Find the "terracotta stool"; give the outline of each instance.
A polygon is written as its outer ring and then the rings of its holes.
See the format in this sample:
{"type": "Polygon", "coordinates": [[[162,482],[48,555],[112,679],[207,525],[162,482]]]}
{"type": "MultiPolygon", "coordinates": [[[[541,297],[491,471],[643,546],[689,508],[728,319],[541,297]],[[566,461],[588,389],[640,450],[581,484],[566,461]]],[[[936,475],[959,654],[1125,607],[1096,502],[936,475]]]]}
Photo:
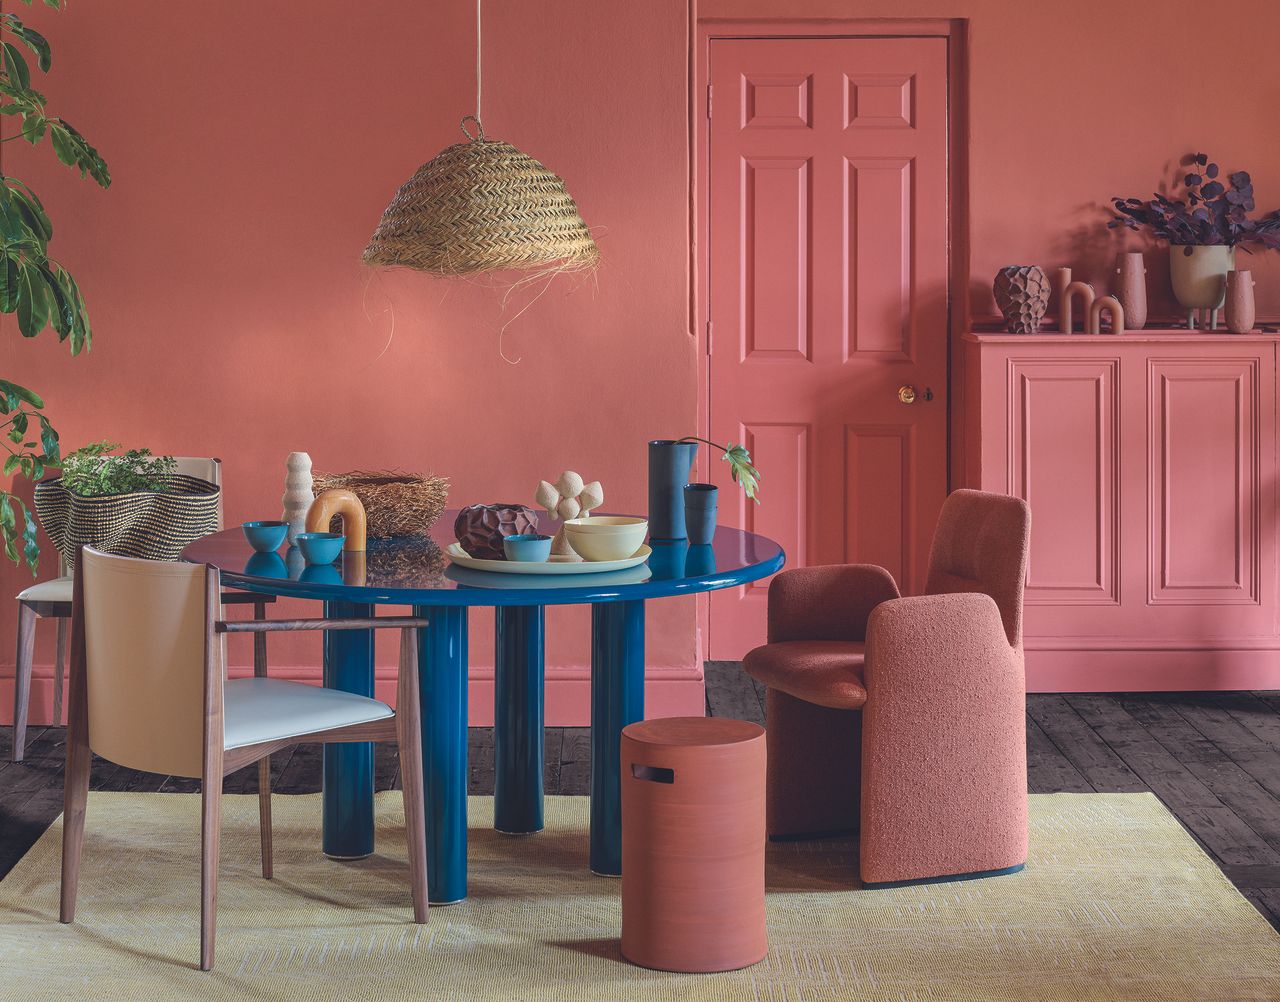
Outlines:
{"type": "Polygon", "coordinates": [[[765,871],[765,731],[759,726],[743,721],[719,718],[686,717],[656,719],[627,725],[621,739],[622,871],[622,954],[642,967],[679,972],[706,973],[740,969],[762,960],[767,952],[764,897],[765,871]]]}

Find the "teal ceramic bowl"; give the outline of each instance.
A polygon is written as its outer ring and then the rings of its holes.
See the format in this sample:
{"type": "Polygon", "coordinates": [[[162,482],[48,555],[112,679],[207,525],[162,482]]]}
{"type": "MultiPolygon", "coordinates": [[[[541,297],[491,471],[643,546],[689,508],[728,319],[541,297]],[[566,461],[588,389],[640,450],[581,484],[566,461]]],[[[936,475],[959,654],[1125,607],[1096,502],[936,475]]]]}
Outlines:
{"type": "Polygon", "coordinates": [[[321,565],[311,565],[304,568],[298,577],[299,581],[308,583],[330,585],[343,585],[343,578],[341,570],[333,563],[321,565]]]}
{"type": "Polygon", "coordinates": [[[285,540],[288,529],[287,523],[282,521],[250,521],[242,524],[242,530],[247,540],[256,552],[263,553],[270,553],[276,551],[285,540]]]}
{"type": "Polygon", "coordinates": [[[287,566],[285,562],[277,552],[267,552],[265,553],[255,553],[247,562],[245,566],[245,573],[249,576],[283,579],[289,578],[287,566]]]}
{"type": "Polygon", "coordinates": [[[504,553],[508,561],[525,562],[546,562],[550,555],[552,539],[549,535],[537,534],[518,534],[504,537],[503,542],[504,553]]]}
{"type": "Polygon", "coordinates": [[[333,563],[341,554],[345,539],[343,534],[324,532],[303,532],[294,538],[307,564],[314,565],[323,565],[333,563]]]}

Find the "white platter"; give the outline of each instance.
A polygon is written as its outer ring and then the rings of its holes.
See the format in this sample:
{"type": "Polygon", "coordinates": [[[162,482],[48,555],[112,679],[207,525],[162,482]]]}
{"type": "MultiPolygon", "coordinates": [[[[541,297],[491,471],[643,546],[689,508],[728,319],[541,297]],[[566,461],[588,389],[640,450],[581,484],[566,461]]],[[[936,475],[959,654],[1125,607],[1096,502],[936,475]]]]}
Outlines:
{"type": "Polygon", "coordinates": [[[478,570],[512,574],[558,575],[598,573],[628,569],[644,562],[652,553],[651,547],[644,543],[633,556],[624,559],[608,561],[565,561],[555,560],[544,562],[512,561],[476,558],[469,556],[456,541],[447,547],[446,552],[452,562],[460,566],[478,570]]]}

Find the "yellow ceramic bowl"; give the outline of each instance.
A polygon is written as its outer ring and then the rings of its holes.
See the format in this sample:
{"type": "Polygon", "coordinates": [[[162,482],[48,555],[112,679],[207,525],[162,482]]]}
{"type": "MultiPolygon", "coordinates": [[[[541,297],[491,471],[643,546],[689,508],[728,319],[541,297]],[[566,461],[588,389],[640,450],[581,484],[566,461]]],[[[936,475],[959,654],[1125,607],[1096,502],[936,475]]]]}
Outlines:
{"type": "Polygon", "coordinates": [[[604,561],[625,559],[635,554],[643,544],[647,529],[647,519],[624,516],[595,516],[568,520],[564,523],[567,540],[574,551],[587,561],[604,561]]]}

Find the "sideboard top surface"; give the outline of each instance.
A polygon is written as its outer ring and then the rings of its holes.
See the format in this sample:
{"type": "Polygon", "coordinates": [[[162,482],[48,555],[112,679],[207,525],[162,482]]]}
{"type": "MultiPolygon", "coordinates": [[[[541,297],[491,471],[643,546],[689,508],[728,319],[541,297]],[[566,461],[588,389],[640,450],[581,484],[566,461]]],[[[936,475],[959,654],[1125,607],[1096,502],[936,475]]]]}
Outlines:
{"type": "Polygon", "coordinates": [[[969,331],[964,336],[965,340],[980,344],[1083,344],[1174,343],[1190,344],[1199,343],[1221,344],[1228,343],[1272,343],[1280,341],[1280,331],[1257,331],[1246,334],[1233,334],[1223,330],[1210,332],[1180,328],[1148,329],[1116,335],[1110,334],[1088,335],[1080,333],[1065,334],[1054,330],[1035,334],[1015,334],[1002,331],[969,331]]]}

